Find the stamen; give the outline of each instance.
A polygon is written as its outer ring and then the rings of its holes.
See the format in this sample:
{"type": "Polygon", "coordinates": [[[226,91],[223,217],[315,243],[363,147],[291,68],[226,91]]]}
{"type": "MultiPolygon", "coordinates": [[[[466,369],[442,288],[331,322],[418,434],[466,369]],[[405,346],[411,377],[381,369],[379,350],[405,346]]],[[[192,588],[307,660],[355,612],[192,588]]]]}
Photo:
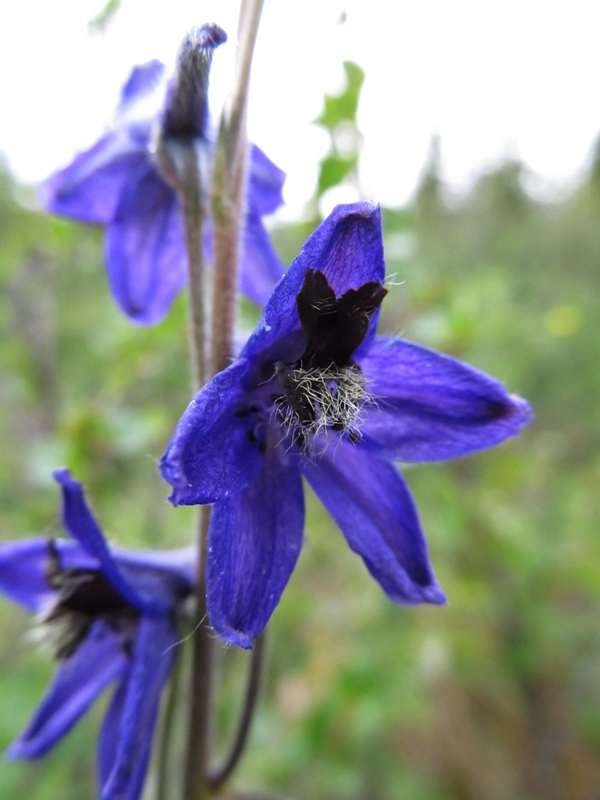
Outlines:
{"type": "Polygon", "coordinates": [[[288,367],[279,361],[276,365],[276,372],[284,393],[277,401],[277,407],[282,417],[283,426],[296,442],[304,450],[310,449],[311,440],[328,431],[345,432],[353,443],[361,439],[360,426],[365,405],[373,402],[367,390],[364,374],[358,365],[353,364],[340,368],[333,364],[327,368],[288,367]]]}

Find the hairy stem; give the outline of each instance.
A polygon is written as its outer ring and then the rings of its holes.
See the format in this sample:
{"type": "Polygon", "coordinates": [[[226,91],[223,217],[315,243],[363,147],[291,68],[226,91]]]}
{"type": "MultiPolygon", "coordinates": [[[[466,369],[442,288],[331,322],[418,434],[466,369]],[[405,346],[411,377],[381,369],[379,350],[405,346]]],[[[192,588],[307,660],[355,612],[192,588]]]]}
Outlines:
{"type": "Polygon", "coordinates": [[[245,0],[241,6],[235,85],[229,109],[223,114],[214,165],[211,197],[214,237],[214,286],[212,328],[214,367],[216,372],[224,369],[230,362],[233,352],[233,336],[235,328],[236,298],[241,237],[243,233],[245,213],[247,142],[246,135],[246,117],[251,63],[263,4],[264,0],[245,0]]]}
{"type": "Polygon", "coordinates": [[[210,506],[203,506],[199,509],[198,522],[198,576],[197,583],[196,626],[192,639],[192,660],[189,703],[189,717],[184,782],[183,800],[205,800],[211,793],[206,777],[209,765],[212,718],[213,660],[213,639],[207,616],[205,572],[208,527],[210,519],[210,506]]]}
{"type": "Polygon", "coordinates": [[[186,246],[188,261],[189,325],[189,342],[193,381],[193,390],[196,391],[203,386],[210,376],[208,357],[210,350],[207,337],[208,332],[206,302],[206,274],[202,245],[204,225],[204,214],[202,198],[201,176],[199,172],[197,156],[194,145],[191,141],[182,146],[182,158],[183,169],[186,179],[180,186],[180,193],[183,209],[186,246]]]}
{"type": "MultiPolygon", "coordinates": [[[[203,506],[198,511],[197,534],[197,586],[190,685],[190,700],[183,793],[183,800],[203,800],[210,794],[204,777],[207,773],[210,754],[211,716],[213,679],[212,636],[207,617],[205,581],[207,538],[210,515],[210,506],[203,506]]],[[[182,200],[189,273],[189,293],[190,325],[189,332],[191,365],[195,390],[199,389],[210,376],[207,337],[206,292],[205,268],[202,249],[203,227],[202,189],[195,148],[192,142],[183,146],[183,172],[187,178],[181,184],[180,195],[182,200]]]]}
{"type": "MultiPolygon", "coordinates": [[[[213,270],[212,337],[209,345],[205,305],[207,293],[202,254],[202,194],[195,150],[191,147],[186,148],[183,186],[180,192],[183,204],[189,267],[190,345],[196,388],[200,387],[214,374],[227,366],[232,356],[237,300],[238,264],[245,212],[246,166],[247,144],[245,126],[250,67],[263,0],[243,0],[240,17],[239,44],[234,92],[230,113],[223,115],[212,174],[211,206],[213,221],[213,270]]],[[[204,800],[212,794],[209,770],[213,677],[212,637],[207,616],[205,575],[210,508],[205,506],[200,509],[198,529],[198,571],[197,598],[190,692],[190,707],[183,800],[204,800]]],[[[243,716],[248,717],[244,725],[246,732],[235,738],[240,740],[232,769],[241,754],[255,703],[252,698],[243,716]]],[[[258,686],[258,678],[251,678],[262,662],[262,658],[253,655],[250,680],[258,686]]]]}

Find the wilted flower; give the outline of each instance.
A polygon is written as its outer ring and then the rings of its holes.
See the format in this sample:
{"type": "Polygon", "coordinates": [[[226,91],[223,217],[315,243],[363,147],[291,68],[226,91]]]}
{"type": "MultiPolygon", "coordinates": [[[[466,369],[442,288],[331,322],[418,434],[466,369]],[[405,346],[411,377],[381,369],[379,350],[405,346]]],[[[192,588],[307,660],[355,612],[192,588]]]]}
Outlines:
{"type": "Polygon", "coordinates": [[[161,692],[169,677],[177,655],[179,607],[193,589],[193,554],[188,551],[156,552],[111,551],[87,505],[81,485],[64,468],[54,474],[63,491],[63,525],[75,541],[38,538],[0,544],[0,591],[35,614],[58,662],[52,683],[25,731],[12,743],[7,755],[12,758],[33,759],[45,755],[63,737],[111,683],[117,687],[104,719],[99,742],[99,780],[102,800],[136,800],[140,795],[148,763],[161,692]]]}
{"type": "MultiPolygon", "coordinates": [[[[213,50],[226,39],[225,33],[214,24],[191,31],[182,46],[177,71],[169,83],[164,65],[157,60],[135,68],[122,91],[113,127],[90,148],[77,156],[69,166],[51,176],[39,189],[40,202],[48,211],[86,223],[98,223],[106,226],[105,257],[110,286],[117,304],[134,322],[153,325],[165,317],[175,297],[187,281],[187,264],[182,213],[178,194],[161,169],[156,151],[157,140],[165,135],[185,137],[194,143],[202,175],[203,190],[207,191],[215,136],[209,117],[207,100],[209,68],[213,50]]],[[[281,190],[285,176],[258,147],[251,145],[249,155],[248,184],[241,256],[240,289],[248,297],[262,306],[282,273],[282,266],[262,222],[262,217],[274,211],[282,202],[281,190]]],[[[212,233],[206,225],[204,246],[206,258],[210,259],[212,233]]]]}
{"type": "Polygon", "coordinates": [[[362,557],[369,571],[392,600],[399,603],[442,603],[445,599],[433,576],[415,506],[403,478],[392,461],[427,462],[453,458],[495,445],[518,432],[531,416],[527,402],[507,392],[498,381],[453,358],[398,338],[375,337],[379,306],[386,293],[380,210],[370,203],[337,207],[307,242],[271,296],[256,329],[234,363],[208,383],[194,398],[179,422],[161,464],[162,476],[174,487],[170,499],[175,504],[213,503],[208,545],[207,592],[209,615],[215,630],[227,641],[247,648],[266,624],[289,578],[301,548],[304,517],[302,475],[308,480],[355,552],[362,557]]]}

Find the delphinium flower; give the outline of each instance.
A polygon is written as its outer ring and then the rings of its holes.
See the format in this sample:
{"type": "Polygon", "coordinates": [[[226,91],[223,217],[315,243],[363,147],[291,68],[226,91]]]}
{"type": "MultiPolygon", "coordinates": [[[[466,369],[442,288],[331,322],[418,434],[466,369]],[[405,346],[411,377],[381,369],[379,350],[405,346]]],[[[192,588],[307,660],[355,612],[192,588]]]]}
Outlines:
{"type": "Polygon", "coordinates": [[[62,521],[72,540],[37,538],[0,544],[0,591],[38,616],[38,629],[49,643],[58,662],[51,685],[25,731],[13,743],[6,754],[11,758],[30,759],[41,757],[57,744],[111,683],[116,687],[102,726],[98,748],[100,796],[105,800],[138,800],[147,768],[162,689],[168,681],[176,659],[181,605],[193,590],[194,557],[189,550],[167,552],[110,550],[88,506],[81,486],[65,468],[54,473],[62,491],[62,521]]]}
{"type": "MultiPolygon", "coordinates": [[[[119,307],[134,321],[141,324],[155,324],[166,316],[174,299],[187,281],[187,263],[182,213],[179,195],[162,168],[157,153],[157,142],[184,137],[194,142],[205,196],[208,189],[215,134],[208,110],[208,79],[213,50],[227,39],[225,34],[217,25],[206,25],[190,32],[182,44],[175,75],[169,80],[165,66],[157,60],[135,68],[122,91],[113,127],[91,147],[77,156],[70,165],[51,176],[39,189],[40,202],[48,211],[86,223],[97,223],[106,226],[105,257],[111,291],[119,307]]],[[[241,292],[262,306],[282,273],[282,266],[262,221],[262,217],[272,212],[281,204],[284,175],[257,146],[250,145],[248,183],[242,247],[241,292]]],[[[204,241],[205,256],[211,258],[211,228],[206,225],[204,241]]]]}
{"type": "Polygon", "coordinates": [[[376,336],[378,309],[386,293],[380,209],[371,203],[337,207],[308,240],[266,304],[260,321],[236,360],[201,389],[180,419],[160,466],[163,477],[173,488],[170,500],[175,504],[213,504],[208,540],[207,599],[211,623],[225,641],[249,648],[274,610],[296,562],[302,543],[304,516],[302,476],[308,481],[372,576],[393,601],[405,604],[445,602],[432,571],[417,512],[404,478],[394,462],[428,462],[454,458],[493,446],[516,434],[532,415],[526,401],[508,393],[500,382],[465,363],[400,338],[376,336]]]}

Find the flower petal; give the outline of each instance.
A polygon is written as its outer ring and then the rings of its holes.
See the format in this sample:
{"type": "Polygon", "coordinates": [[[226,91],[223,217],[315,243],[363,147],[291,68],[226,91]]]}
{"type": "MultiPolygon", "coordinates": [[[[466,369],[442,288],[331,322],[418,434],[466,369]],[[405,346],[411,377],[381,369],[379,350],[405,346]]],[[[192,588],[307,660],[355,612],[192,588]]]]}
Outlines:
{"type": "Polygon", "coordinates": [[[52,175],[38,187],[38,200],[47,211],[82,222],[106,224],[111,221],[116,211],[122,191],[127,184],[147,160],[146,148],[126,129],[119,129],[107,134],[86,151],[78,155],[70,165],[52,175]]]}
{"type": "Polygon", "coordinates": [[[162,595],[158,596],[155,591],[155,581],[151,585],[151,591],[145,592],[148,587],[144,583],[134,586],[123,577],[99,527],[86,502],[81,484],[71,477],[70,471],[64,468],[54,472],[53,476],[62,488],[63,503],[62,518],[64,526],[71,535],[88,553],[96,558],[104,575],[124,599],[141,612],[153,615],[163,615],[169,613],[172,603],[171,598],[166,598],[162,595]]]}
{"type": "Polygon", "coordinates": [[[275,285],[284,273],[283,265],[260,218],[252,214],[246,214],[243,243],[241,254],[240,287],[242,294],[263,307],[270,297],[275,285]]]}
{"type": "Polygon", "coordinates": [[[159,85],[165,73],[165,67],[159,60],[151,60],[145,64],[134,67],[126,83],[122,88],[120,100],[117,111],[117,118],[119,122],[123,122],[129,115],[133,107],[153,92],[159,85]]]}
{"type": "Polygon", "coordinates": [[[415,506],[404,480],[394,465],[346,443],[341,443],[336,449],[327,451],[315,461],[307,458],[303,460],[303,472],[313,488],[346,538],[352,550],[362,557],[370,573],[394,602],[405,604],[445,602],[445,597],[435,580],[428,558],[427,549],[415,506]]]}
{"type": "Polygon", "coordinates": [[[107,230],[106,255],[110,286],[115,299],[124,312],[135,322],[148,325],[163,321],[174,299],[187,281],[183,224],[179,202],[174,189],[165,182],[148,157],[146,161],[123,189],[118,206],[107,230]]]}
{"type": "Polygon", "coordinates": [[[142,616],[139,623],[134,655],[127,679],[115,695],[106,716],[101,733],[99,745],[99,772],[102,800],[139,800],[147,768],[162,690],[170,675],[176,657],[177,631],[170,619],[154,619],[142,616]]]}
{"type": "MultiPolygon", "coordinates": [[[[307,269],[319,270],[325,274],[337,297],[341,297],[349,288],[357,289],[365,283],[372,281],[383,282],[385,276],[380,209],[374,204],[364,202],[350,205],[337,206],[329,216],[309,238],[299,254],[275,288],[259,322],[242,354],[252,357],[257,356],[275,342],[282,339],[299,328],[299,322],[296,306],[296,297],[302,286],[307,269]]],[[[376,313],[371,320],[371,332],[375,329],[377,317],[376,313]]]]}
{"type": "Polygon", "coordinates": [[[301,548],[304,512],[302,483],[295,458],[275,447],[265,452],[263,468],[256,480],[232,498],[218,502],[212,508],[208,542],[207,581],[207,598],[209,617],[212,625],[225,642],[248,648],[263,629],[276,606],[292,572],[301,548]]]}
{"type": "MultiPolygon", "coordinates": [[[[183,590],[186,595],[195,589],[197,566],[196,549],[194,545],[182,549],[161,551],[147,550],[129,550],[115,547],[111,548],[114,559],[123,575],[138,586],[138,582],[144,583],[156,580],[153,591],[166,594],[165,586],[170,585],[178,587],[173,593],[174,597],[183,590]]],[[[145,591],[137,590],[144,595],[145,591]]]]}
{"type": "Polygon", "coordinates": [[[264,456],[248,440],[247,418],[235,415],[247,402],[247,390],[245,385],[251,367],[245,359],[239,359],[229,367],[217,375],[199,391],[180,419],[160,465],[161,476],[174,488],[169,499],[174,505],[208,503],[228,497],[251,482],[260,469],[264,456]]]}
{"type": "Polygon", "coordinates": [[[365,444],[373,446],[391,458],[411,462],[435,461],[453,458],[496,445],[509,437],[517,435],[525,424],[531,421],[532,414],[527,402],[514,395],[510,395],[499,381],[456,359],[400,339],[382,337],[375,339],[367,354],[360,362],[376,405],[369,410],[362,426],[365,444]]]}
{"type": "Polygon", "coordinates": [[[247,204],[251,214],[262,216],[272,213],[283,203],[282,190],[286,174],[272,162],[258,146],[251,145],[249,164],[249,180],[247,204]]]}
{"type": "MultiPolygon", "coordinates": [[[[20,541],[0,543],[0,590],[11,599],[31,611],[40,611],[53,595],[55,590],[49,584],[47,575],[50,551],[48,538],[33,538],[20,541]]],[[[83,550],[78,543],[54,540],[54,547],[60,555],[62,568],[93,568],[98,566],[96,560],[83,550]]]]}
{"type": "Polygon", "coordinates": [[[50,687],[27,728],[7,751],[8,758],[31,759],[43,756],[64,736],[87,710],[108,684],[123,674],[127,667],[127,660],[120,646],[118,638],[105,622],[96,621],[81,644],[71,657],[60,663],[50,687]]]}

